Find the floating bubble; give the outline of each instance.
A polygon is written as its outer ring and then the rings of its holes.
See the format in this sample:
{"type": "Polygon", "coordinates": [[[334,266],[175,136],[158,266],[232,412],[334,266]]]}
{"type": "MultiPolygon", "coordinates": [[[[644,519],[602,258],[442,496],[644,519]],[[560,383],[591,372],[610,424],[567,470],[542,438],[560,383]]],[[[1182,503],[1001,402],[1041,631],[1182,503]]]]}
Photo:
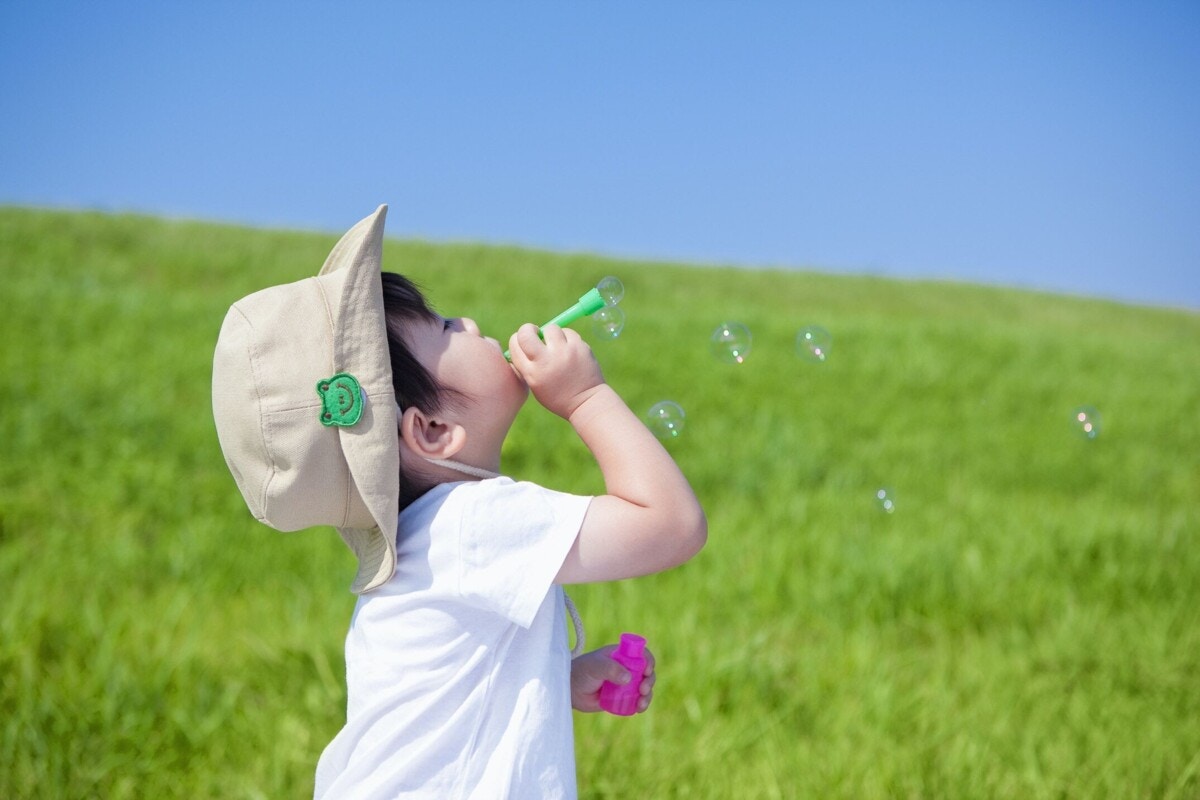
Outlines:
{"type": "Polygon", "coordinates": [[[614,276],[607,276],[598,283],[596,288],[607,306],[615,306],[623,299],[624,293],[624,288],[622,282],[614,276]]]}
{"type": "Polygon", "coordinates": [[[819,326],[814,325],[803,328],[797,335],[796,347],[798,355],[804,359],[816,363],[822,363],[827,359],[832,343],[832,335],[825,329],[819,326]]]}
{"type": "Polygon", "coordinates": [[[736,322],[724,322],[713,331],[710,340],[710,350],[716,359],[729,364],[740,364],[744,362],[750,351],[752,338],[750,330],[743,324],[736,322]]]}
{"type": "Polygon", "coordinates": [[[678,403],[668,400],[664,400],[653,405],[647,413],[645,419],[648,426],[657,438],[664,441],[676,438],[680,435],[684,427],[685,414],[683,409],[678,403]]]}
{"type": "Polygon", "coordinates": [[[606,306],[596,311],[592,316],[593,330],[598,337],[605,339],[614,339],[618,337],[623,329],[626,317],[622,309],[616,306],[606,306]]]}
{"type": "Polygon", "coordinates": [[[890,489],[885,488],[881,488],[876,491],[876,502],[879,508],[884,512],[889,514],[894,513],[895,509],[894,494],[890,489]]]}
{"type": "Polygon", "coordinates": [[[1088,406],[1082,406],[1074,410],[1072,419],[1074,426],[1081,436],[1089,440],[1097,439],[1101,426],[1101,417],[1095,408],[1088,406]]]}

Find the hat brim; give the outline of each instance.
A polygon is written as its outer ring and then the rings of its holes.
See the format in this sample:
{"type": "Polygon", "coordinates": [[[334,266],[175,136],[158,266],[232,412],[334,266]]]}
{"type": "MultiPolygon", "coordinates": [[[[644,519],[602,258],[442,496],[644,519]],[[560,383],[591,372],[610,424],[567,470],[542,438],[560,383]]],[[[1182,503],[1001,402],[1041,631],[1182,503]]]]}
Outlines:
{"type": "Polygon", "coordinates": [[[382,247],[387,205],[381,205],[376,211],[353,226],[332,249],[318,276],[324,276],[345,270],[340,296],[331,300],[334,370],[351,372],[360,383],[367,400],[362,418],[354,425],[338,429],[341,446],[353,483],[375,524],[372,528],[338,527],[339,533],[358,558],[358,570],[350,590],[358,594],[371,591],[389,580],[395,570],[396,554],[395,536],[399,510],[399,451],[397,441],[397,418],[381,283],[382,247]]]}

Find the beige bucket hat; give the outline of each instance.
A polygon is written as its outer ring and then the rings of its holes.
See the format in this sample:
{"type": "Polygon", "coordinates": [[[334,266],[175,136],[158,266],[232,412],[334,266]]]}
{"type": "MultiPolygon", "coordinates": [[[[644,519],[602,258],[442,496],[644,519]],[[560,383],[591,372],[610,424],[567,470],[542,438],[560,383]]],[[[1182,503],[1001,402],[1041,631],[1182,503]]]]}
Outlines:
{"type": "Polygon", "coordinates": [[[317,525],[333,525],[358,558],[358,571],[350,590],[361,595],[385,583],[395,571],[399,483],[397,413],[387,341],[380,274],[386,205],[351,228],[334,247],[317,276],[259,291],[234,303],[224,320],[215,349],[212,384],[214,417],[221,448],[243,498],[255,518],[279,531],[293,531],[317,525]]]}

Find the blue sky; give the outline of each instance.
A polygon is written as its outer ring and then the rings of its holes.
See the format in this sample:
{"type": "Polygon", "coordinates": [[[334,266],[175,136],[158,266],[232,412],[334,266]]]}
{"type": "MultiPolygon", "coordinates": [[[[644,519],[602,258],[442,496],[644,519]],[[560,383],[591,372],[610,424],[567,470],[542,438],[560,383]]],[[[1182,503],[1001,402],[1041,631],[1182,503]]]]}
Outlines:
{"type": "Polygon", "coordinates": [[[3,3],[0,11],[0,203],[121,210],[337,232],[388,201],[389,235],[508,243],[633,257],[978,281],[1200,309],[1200,3],[981,3],[563,2],[332,3],[3,3]]]}

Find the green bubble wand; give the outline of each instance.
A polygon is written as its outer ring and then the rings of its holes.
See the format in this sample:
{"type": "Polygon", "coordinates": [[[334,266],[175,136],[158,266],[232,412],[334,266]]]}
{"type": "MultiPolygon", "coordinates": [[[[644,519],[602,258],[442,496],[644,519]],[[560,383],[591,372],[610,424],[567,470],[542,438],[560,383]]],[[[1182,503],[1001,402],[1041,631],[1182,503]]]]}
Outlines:
{"type": "MultiPolygon", "coordinates": [[[[606,307],[615,307],[623,297],[624,289],[619,279],[610,276],[603,279],[571,306],[557,315],[542,326],[556,325],[563,328],[584,317],[590,316],[606,307]]],[[[610,330],[608,335],[613,338],[620,332],[621,318],[617,318],[614,330],[610,330]]],[[[507,349],[504,353],[505,359],[511,361],[511,352],[507,349]]],[[[541,333],[539,327],[539,338],[541,333]]]]}

